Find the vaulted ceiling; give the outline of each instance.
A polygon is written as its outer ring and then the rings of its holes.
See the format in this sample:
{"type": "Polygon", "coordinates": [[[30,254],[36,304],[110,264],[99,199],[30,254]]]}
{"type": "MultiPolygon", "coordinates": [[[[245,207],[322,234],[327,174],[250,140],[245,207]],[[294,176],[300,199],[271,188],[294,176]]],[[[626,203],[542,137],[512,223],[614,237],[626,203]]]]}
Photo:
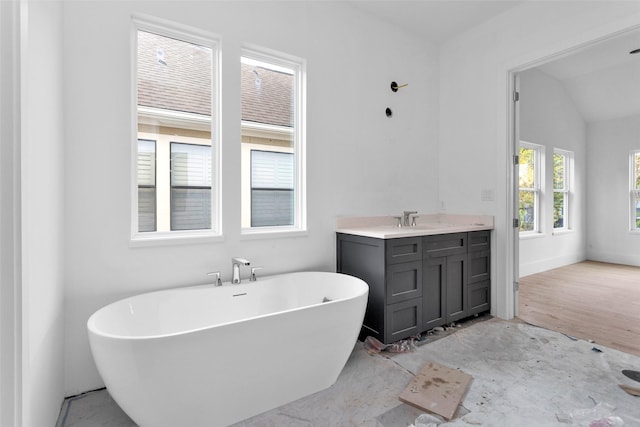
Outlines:
{"type": "MultiPolygon", "coordinates": [[[[631,50],[640,48],[640,29],[601,41],[584,47],[538,67],[542,71],[552,76],[561,82],[586,122],[598,121],[635,115],[640,115],[640,54],[630,55],[631,50]]],[[[359,10],[401,27],[415,36],[440,44],[511,9],[531,0],[458,0],[353,0],[349,2],[359,10]]],[[[553,0],[558,2],[571,0],[553,0]]]]}

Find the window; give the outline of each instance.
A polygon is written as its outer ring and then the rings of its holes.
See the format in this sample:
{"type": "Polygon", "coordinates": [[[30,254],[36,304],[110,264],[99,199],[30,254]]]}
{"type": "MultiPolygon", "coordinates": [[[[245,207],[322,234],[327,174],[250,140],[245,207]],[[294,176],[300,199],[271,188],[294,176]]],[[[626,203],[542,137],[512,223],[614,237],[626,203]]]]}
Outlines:
{"type": "Polygon", "coordinates": [[[294,174],[294,157],[292,153],[252,150],[251,155],[251,227],[294,225],[294,184],[293,180],[294,174]]]}
{"type": "Polygon", "coordinates": [[[568,221],[569,217],[570,174],[570,170],[571,160],[573,157],[571,152],[554,148],[553,161],[553,226],[554,230],[569,230],[569,225],[568,221]]]}
{"type": "Polygon", "coordinates": [[[137,187],[133,194],[136,211],[132,216],[132,234],[135,239],[192,235],[210,235],[219,233],[218,168],[218,100],[217,43],[207,35],[191,33],[136,20],[134,59],[135,69],[136,141],[135,180],[137,187]]]}
{"type": "Polygon", "coordinates": [[[241,207],[241,222],[243,234],[279,231],[301,231],[306,229],[304,174],[304,62],[298,59],[243,49],[241,60],[241,207]]]}
{"type": "Polygon", "coordinates": [[[156,146],[156,142],[152,140],[139,139],[138,142],[137,169],[138,185],[138,220],[139,232],[156,231],[156,164],[155,160],[156,146]]]}
{"type": "Polygon", "coordinates": [[[211,222],[211,150],[209,146],[171,142],[171,230],[193,230],[210,228],[211,222]]]}
{"type": "Polygon", "coordinates": [[[523,142],[521,142],[519,152],[519,231],[522,233],[536,233],[540,232],[540,219],[539,221],[541,191],[542,163],[544,147],[539,145],[523,142]]]}
{"type": "Polygon", "coordinates": [[[631,152],[630,161],[630,201],[631,220],[630,222],[632,231],[640,231],[640,150],[631,152]]]}

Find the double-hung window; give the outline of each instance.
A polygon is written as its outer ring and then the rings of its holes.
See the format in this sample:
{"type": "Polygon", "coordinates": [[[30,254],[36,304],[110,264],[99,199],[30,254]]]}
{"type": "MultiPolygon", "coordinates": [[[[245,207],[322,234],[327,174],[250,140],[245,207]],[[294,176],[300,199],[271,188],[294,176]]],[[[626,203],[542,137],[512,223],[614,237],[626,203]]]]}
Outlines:
{"type": "Polygon", "coordinates": [[[306,230],[304,160],[304,61],[296,58],[255,49],[243,49],[241,60],[241,223],[243,235],[273,232],[297,232],[306,230]]]}
{"type": "Polygon", "coordinates": [[[640,232],[640,150],[631,151],[630,158],[630,230],[636,232],[640,232]]]}
{"type": "Polygon", "coordinates": [[[208,35],[134,19],[135,48],[133,52],[136,115],[134,181],[136,188],[133,192],[132,235],[134,239],[166,238],[213,235],[220,234],[220,204],[218,198],[219,173],[218,78],[218,42],[208,35]]]}
{"type": "Polygon", "coordinates": [[[521,141],[519,151],[519,230],[521,234],[526,233],[540,233],[540,210],[541,198],[542,176],[544,153],[544,146],[521,141]]]}
{"type": "Polygon", "coordinates": [[[553,158],[553,227],[556,231],[569,229],[569,212],[570,190],[570,170],[573,156],[571,152],[559,149],[554,149],[553,158]]]}

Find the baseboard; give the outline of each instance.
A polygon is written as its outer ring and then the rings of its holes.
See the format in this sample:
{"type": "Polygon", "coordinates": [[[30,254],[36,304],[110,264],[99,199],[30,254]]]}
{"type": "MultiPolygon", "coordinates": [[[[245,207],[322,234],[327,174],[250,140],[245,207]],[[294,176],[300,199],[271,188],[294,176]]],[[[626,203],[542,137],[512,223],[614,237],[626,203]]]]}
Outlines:
{"type": "Polygon", "coordinates": [[[522,277],[546,271],[552,269],[561,267],[583,261],[584,261],[588,258],[583,254],[575,254],[571,255],[565,255],[565,256],[549,258],[525,264],[521,264],[519,267],[519,277],[522,277]]]}

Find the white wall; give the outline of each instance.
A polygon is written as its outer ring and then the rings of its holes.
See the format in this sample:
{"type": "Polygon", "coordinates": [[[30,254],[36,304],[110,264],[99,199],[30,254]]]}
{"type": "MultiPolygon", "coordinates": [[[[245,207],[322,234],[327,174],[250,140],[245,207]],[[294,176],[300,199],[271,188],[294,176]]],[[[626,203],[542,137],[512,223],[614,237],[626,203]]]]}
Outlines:
{"type": "Polygon", "coordinates": [[[492,264],[492,305],[497,316],[509,318],[514,315],[513,272],[514,235],[511,225],[513,213],[509,198],[512,185],[510,174],[512,170],[509,137],[508,107],[510,102],[508,70],[523,70],[541,60],[588,42],[640,24],[640,2],[527,2],[445,43],[440,56],[440,84],[439,194],[445,209],[450,212],[472,212],[494,214],[496,218],[492,264]],[[484,189],[494,190],[495,201],[481,201],[481,194],[484,189]]]}
{"type": "Polygon", "coordinates": [[[629,216],[629,159],[630,151],[640,149],[640,115],[618,119],[589,123],[587,149],[589,174],[587,178],[588,192],[587,210],[588,208],[587,225],[589,231],[587,245],[587,251],[589,259],[600,261],[640,266],[640,233],[630,233],[629,216]]]}
{"type": "Polygon", "coordinates": [[[22,255],[22,379],[23,427],[54,425],[63,399],[64,284],[63,279],[63,182],[64,160],[62,61],[62,7],[60,1],[23,2],[22,55],[21,171],[22,255]]]}
{"type": "Polygon", "coordinates": [[[544,188],[541,195],[541,203],[544,208],[540,215],[540,233],[521,237],[519,249],[520,267],[520,277],[581,261],[586,259],[586,161],[586,123],[559,81],[540,70],[530,69],[519,74],[520,78],[520,140],[545,146],[545,171],[544,188]],[[569,231],[553,232],[553,152],[555,148],[573,151],[572,189],[569,201],[569,231]]]}
{"type": "Polygon", "coordinates": [[[66,295],[66,394],[73,394],[103,385],[92,362],[87,339],[86,320],[96,309],[122,297],[163,288],[208,282],[207,271],[222,270],[225,281],[230,279],[232,256],[242,256],[263,267],[262,275],[299,270],[335,270],[335,219],[341,215],[384,215],[412,209],[422,212],[437,212],[438,55],[435,48],[373,18],[367,17],[341,2],[119,2],[65,2],[64,12],[65,26],[64,33],[66,157],[65,175],[66,241],[65,251],[66,295]],[[222,35],[223,222],[225,239],[222,243],[136,248],[129,247],[131,110],[130,14],[141,12],[222,35]],[[239,48],[246,42],[307,58],[308,81],[307,129],[308,235],[303,237],[249,240],[240,238],[240,198],[238,168],[240,163],[239,48]],[[395,94],[389,88],[391,80],[410,85],[395,94]],[[395,111],[392,120],[384,116],[386,106],[395,111]]]}
{"type": "Polygon", "coordinates": [[[20,258],[20,207],[16,200],[19,195],[20,179],[19,157],[20,139],[20,86],[19,63],[20,23],[19,4],[14,1],[0,2],[0,425],[9,427],[21,425],[21,405],[20,376],[15,373],[21,371],[21,321],[20,296],[21,282],[19,262],[20,258]]]}

